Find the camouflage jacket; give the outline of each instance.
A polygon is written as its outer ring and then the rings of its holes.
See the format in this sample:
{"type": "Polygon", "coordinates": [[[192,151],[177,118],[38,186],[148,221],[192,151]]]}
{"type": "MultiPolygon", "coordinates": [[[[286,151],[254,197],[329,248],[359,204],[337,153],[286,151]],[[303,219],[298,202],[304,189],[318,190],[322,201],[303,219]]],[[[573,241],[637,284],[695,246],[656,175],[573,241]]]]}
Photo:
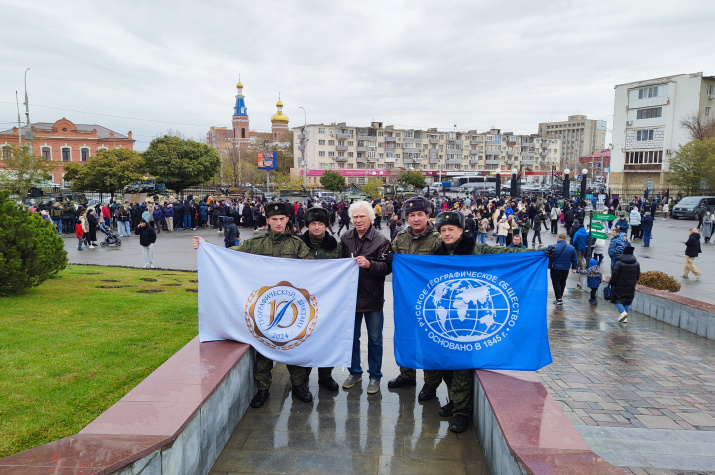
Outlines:
{"type": "Polygon", "coordinates": [[[264,235],[255,236],[240,243],[239,246],[233,246],[231,249],[253,254],[276,257],[304,259],[312,259],[313,257],[304,242],[299,238],[294,236],[287,231],[284,233],[279,234],[269,230],[264,235]]]}
{"type": "Polygon", "coordinates": [[[544,251],[537,249],[526,249],[513,247],[509,247],[491,246],[487,244],[476,244],[473,254],[477,255],[492,254],[508,253],[525,252],[533,252],[544,251]]]}
{"type": "Polygon", "coordinates": [[[436,230],[433,223],[429,222],[426,230],[421,235],[414,236],[411,227],[399,232],[391,243],[392,252],[398,254],[431,255],[435,253],[436,249],[440,247],[441,241],[440,235],[436,230]]]}
{"type": "Polygon", "coordinates": [[[307,231],[300,237],[308,248],[312,256],[316,259],[329,259],[342,258],[342,243],[338,241],[332,236],[326,233],[322,241],[317,249],[316,249],[310,239],[309,231],[307,231]]]}

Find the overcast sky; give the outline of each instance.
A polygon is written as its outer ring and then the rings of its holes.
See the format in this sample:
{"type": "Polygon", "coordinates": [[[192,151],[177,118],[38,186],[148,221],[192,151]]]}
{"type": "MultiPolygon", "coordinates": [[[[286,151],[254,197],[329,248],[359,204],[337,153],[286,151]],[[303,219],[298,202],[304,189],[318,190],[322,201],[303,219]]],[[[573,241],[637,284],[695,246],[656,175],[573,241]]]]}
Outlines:
{"type": "Polygon", "coordinates": [[[230,127],[238,77],[242,79],[252,129],[268,132],[279,90],[292,127],[304,124],[303,105],[309,123],[345,122],[362,127],[374,119],[400,127],[485,130],[493,126],[517,133],[536,133],[539,122],[564,119],[575,112],[612,123],[614,85],[682,73],[715,74],[715,49],[712,42],[715,12],[712,0],[658,1],[391,1],[171,1],[125,2],[0,0],[0,65],[0,129],[5,130],[17,123],[16,90],[22,106],[26,67],[31,122],[52,122],[64,116],[76,123],[99,124],[121,133],[133,131],[137,150],[145,150],[151,139],[173,129],[192,139],[204,138],[210,125],[230,127]]]}

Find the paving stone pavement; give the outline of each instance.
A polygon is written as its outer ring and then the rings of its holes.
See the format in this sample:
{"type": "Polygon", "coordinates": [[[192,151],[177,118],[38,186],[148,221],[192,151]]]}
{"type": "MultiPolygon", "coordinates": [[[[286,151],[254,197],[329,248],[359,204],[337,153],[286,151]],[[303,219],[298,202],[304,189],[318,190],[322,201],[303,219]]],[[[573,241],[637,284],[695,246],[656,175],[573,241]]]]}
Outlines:
{"type": "Polygon", "coordinates": [[[594,308],[588,304],[588,293],[576,288],[578,279],[572,275],[562,308],[550,304],[548,314],[550,343],[555,362],[536,373],[584,438],[593,451],[615,465],[628,467],[635,473],[715,473],[715,343],[637,313],[629,313],[628,324],[618,324],[616,307],[602,300],[594,308]]]}

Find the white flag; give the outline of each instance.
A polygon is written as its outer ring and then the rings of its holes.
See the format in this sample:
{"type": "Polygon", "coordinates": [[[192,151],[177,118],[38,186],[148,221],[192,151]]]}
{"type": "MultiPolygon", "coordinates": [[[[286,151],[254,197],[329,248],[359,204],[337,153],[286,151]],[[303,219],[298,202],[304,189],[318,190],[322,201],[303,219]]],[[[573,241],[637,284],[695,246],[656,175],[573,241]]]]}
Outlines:
{"type": "Polygon", "coordinates": [[[359,267],[352,259],[303,260],[260,256],[222,248],[202,241],[198,250],[199,341],[232,340],[250,344],[260,353],[270,359],[287,364],[310,367],[350,366],[352,350],[359,267]]]}

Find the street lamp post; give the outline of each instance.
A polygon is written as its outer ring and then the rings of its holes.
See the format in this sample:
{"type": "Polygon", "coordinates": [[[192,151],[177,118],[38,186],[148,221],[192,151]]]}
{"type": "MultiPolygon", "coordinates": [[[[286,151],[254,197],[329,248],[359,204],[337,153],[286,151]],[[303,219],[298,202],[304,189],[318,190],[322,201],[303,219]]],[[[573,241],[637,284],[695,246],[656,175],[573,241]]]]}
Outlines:
{"type": "Polygon", "coordinates": [[[567,200],[570,196],[570,186],[569,179],[570,169],[565,167],[564,171],[563,188],[562,193],[565,199],[567,200]]]}
{"type": "Polygon", "coordinates": [[[304,114],[304,122],[303,135],[304,137],[302,141],[303,148],[302,153],[302,160],[304,180],[304,186],[307,190],[307,167],[306,152],[308,139],[307,136],[307,114],[303,106],[298,107],[303,110],[304,114]]]}
{"type": "Polygon", "coordinates": [[[582,203],[584,199],[585,200],[586,196],[587,178],[588,170],[589,169],[585,168],[582,171],[581,192],[581,197],[582,203]]]}
{"type": "Polygon", "coordinates": [[[495,173],[496,175],[496,190],[497,200],[501,199],[500,198],[501,186],[501,170],[497,169],[495,173]]]}
{"type": "Polygon", "coordinates": [[[30,69],[31,68],[27,68],[24,74],[25,97],[25,102],[24,104],[26,108],[26,124],[29,128],[30,124],[29,107],[29,102],[27,90],[27,73],[30,69]]]}
{"type": "Polygon", "coordinates": [[[514,167],[511,171],[512,175],[511,180],[511,187],[510,194],[512,198],[515,198],[517,194],[517,176],[518,170],[514,167]]]}

